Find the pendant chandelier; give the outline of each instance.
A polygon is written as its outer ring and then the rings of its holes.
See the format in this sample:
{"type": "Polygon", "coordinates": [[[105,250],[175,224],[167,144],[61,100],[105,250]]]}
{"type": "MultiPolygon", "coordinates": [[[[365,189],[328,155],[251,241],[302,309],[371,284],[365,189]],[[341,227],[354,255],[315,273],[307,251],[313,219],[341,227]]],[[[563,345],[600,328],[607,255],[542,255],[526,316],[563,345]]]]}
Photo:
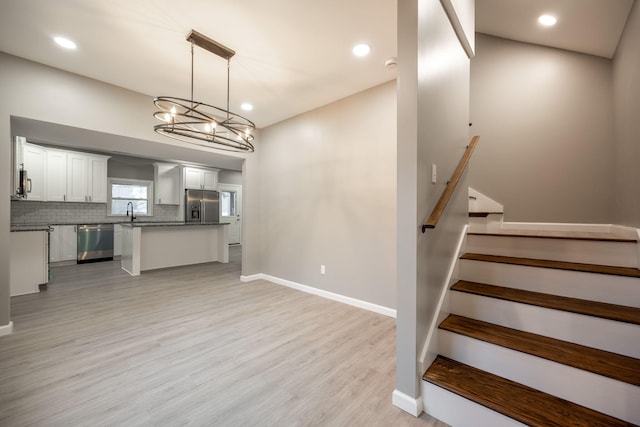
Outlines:
{"type": "Polygon", "coordinates": [[[154,126],[155,132],[187,143],[229,151],[246,152],[253,152],[255,147],[251,144],[254,138],[252,133],[255,129],[255,124],[249,120],[229,110],[229,90],[230,60],[236,52],[226,47],[196,31],[192,30],[186,40],[191,43],[191,99],[163,96],[159,96],[154,99],[154,103],[158,110],[153,114],[161,123],[154,126]],[[227,88],[226,109],[195,101],[193,95],[193,84],[194,44],[222,58],[227,60],[227,88]]]}

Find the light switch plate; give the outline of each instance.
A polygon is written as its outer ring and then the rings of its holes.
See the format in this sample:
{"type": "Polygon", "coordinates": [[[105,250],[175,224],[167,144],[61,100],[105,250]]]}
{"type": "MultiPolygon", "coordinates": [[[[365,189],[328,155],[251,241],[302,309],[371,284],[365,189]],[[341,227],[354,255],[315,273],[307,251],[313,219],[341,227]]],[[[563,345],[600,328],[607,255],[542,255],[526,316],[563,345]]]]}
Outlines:
{"type": "Polygon", "coordinates": [[[435,184],[437,181],[437,168],[436,164],[432,164],[432,168],[431,179],[432,184],[435,184]]]}

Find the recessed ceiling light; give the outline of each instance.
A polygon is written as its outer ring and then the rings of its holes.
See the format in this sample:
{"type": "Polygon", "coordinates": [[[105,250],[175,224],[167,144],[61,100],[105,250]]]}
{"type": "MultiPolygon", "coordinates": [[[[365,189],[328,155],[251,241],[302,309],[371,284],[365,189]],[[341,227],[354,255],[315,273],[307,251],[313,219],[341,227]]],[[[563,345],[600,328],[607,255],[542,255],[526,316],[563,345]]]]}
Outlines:
{"type": "Polygon", "coordinates": [[[245,103],[241,104],[241,109],[245,111],[252,111],[253,109],[253,105],[249,103],[245,103]]]}
{"type": "Polygon", "coordinates": [[[552,15],[544,14],[545,15],[541,15],[538,19],[539,24],[543,25],[544,26],[552,26],[556,24],[557,23],[557,19],[553,16],[552,15]]]}
{"type": "Polygon", "coordinates": [[[54,37],[54,41],[60,46],[71,50],[78,48],[77,47],[76,43],[64,37],[62,37],[56,36],[58,37],[54,37]]]}
{"type": "Polygon", "coordinates": [[[364,44],[359,44],[354,46],[352,51],[355,56],[362,57],[367,56],[370,52],[370,46],[367,44],[362,43],[364,44]]]}

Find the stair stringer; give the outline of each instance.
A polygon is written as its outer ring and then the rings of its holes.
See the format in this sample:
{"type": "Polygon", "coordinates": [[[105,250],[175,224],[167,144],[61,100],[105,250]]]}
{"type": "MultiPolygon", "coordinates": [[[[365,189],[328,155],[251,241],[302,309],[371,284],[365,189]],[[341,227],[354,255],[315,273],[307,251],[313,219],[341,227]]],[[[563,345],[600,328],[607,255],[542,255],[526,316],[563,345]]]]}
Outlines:
{"type": "Polygon", "coordinates": [[[435,359],[438,353],[438,342],[437,337],[438,325],[450,314],[449,301],[450,288],[457,279],[458,275],[458,266],[460,261],[460,257],[465,251],[468,228],[467,224],[462,230],[454,253],[454,257],[451,261],[446,279],[443,283],[437,308],[425,341],[422,348],[418,362],[418,372],[420,379],[424,372],[431,364],[435,359]]]}

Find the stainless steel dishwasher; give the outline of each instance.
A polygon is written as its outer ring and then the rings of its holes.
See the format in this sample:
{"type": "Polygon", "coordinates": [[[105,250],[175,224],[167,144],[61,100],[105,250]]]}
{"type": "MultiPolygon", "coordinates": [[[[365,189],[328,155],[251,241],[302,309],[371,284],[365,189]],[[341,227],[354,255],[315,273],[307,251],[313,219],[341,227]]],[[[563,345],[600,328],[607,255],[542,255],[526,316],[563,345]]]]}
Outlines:
{"type": "Polygon", "coordinates": [[[102,261],[113,260],[114,234],[114,229],[113,224],[93,224],[89,225],[79,225],[77,231],[77,262],[81,263],[102,261]]]}

